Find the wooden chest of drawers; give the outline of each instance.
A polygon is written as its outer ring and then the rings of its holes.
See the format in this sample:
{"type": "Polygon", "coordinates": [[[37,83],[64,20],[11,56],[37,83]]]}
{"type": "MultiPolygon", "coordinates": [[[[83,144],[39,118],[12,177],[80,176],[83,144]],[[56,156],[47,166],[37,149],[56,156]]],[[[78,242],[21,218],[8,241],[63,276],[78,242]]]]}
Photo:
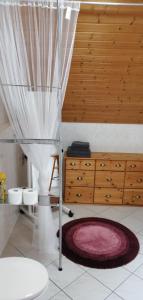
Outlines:
{"type": "Polygon", "coordinates": [[[74,158],[65,156],[65,176],[64,199],[65,202],[74,203],[91,203],[116,204],[143,205],[143,154],[117,153],[92,153],[91,158],[74,158]]]}

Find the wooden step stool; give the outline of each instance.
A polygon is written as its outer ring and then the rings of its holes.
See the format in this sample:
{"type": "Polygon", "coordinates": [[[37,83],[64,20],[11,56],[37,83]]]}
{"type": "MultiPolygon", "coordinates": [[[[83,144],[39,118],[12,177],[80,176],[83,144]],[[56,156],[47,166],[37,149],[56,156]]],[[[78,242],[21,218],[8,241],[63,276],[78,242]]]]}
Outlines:
{"type": "MultiPolygon", "coordinates": [[[[52,182],[55,178],[59,178],[59,155],[55,155],[51,156],[53,157],[53,164],[51,177],[50,182],[49,188],[49,192],[51,192],[50,195],[51,205],[54,204],[59,207],[59,196],[54,195],[54,192],[52,195],[52,182]],[[58,176],[56,177],[54,177],[54,173],[57,168],[58,172],[58,176]]],[[[64,211],[67,215],[68,214],[69,217],[72,217],[74,215],[72,211],[68,208],[66,206],[62,206],[63,213],[64,211]]]]}

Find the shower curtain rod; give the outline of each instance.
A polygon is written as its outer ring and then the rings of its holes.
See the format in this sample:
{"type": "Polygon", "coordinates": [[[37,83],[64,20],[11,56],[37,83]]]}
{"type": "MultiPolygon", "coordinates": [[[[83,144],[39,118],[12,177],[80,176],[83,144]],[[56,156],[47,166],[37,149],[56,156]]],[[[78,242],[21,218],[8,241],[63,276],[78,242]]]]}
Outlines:
{"type": "Polygon", "coordinates": [[[90,5],[95,5],[99,6],[97,5],[104,6],[131,6],[136,7],[134,6],[143,7],[143,2],[139,3],[133,2],[101,2],[97,1],[99,2],[93,1],[80,1],[80,4],[85,5],[83,4],[90,5]]]}
{"type": "MultiPolygon", "coordinates": [[[[74,3],[78,2],[83,5],[89,5],[106,6],[131,6],[136,7],[134,6],[141,7],[143,6],[143,2],[110,2],[104,1],[106,2],[94,1],[73,1],[74,3]]],[[[58,2],[58,6],[60,6],[60,1],[59,1],[52,0],[54,1],[49,0],[45,1],[29,0],[13,0],[9,1],[9,0],[5,2],[4,0],[0,0],[0,4],[5,5],[9,5],[7,4],[14,5],[16,4],[23,5],[27,4],[32,5],[32,4],[34,5],[38,4],[39,7],[39,2],[42,6],[42,3],[45,7],[46,5],[47,4],[57,4],[57,2],[58,2]]],[[[69,0],[65,1],[66,5],[67,4],[72,2],[68,1],[69,0]]],[[[62,5],[64,4],[63,2],[62,5]]]]}

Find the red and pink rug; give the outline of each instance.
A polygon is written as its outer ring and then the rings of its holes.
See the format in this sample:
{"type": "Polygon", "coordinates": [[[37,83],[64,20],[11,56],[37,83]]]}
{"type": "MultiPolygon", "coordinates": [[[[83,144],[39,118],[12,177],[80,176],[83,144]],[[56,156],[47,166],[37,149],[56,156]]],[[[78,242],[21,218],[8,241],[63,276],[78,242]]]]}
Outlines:
{"type": "Polygon", "coordinates": [[[83,218],[74,220],[67,223],[62,227],[63,231],[63,247],[62,251],[65,256],[71,260],[79,264],[90,267],[95,268],[113,268],[121,266],[128,263],[135,258],[139,250],[139,243],[135,235],[127,228],[119,223],[115,222],[111,220],[100,218],[83,218]]]}

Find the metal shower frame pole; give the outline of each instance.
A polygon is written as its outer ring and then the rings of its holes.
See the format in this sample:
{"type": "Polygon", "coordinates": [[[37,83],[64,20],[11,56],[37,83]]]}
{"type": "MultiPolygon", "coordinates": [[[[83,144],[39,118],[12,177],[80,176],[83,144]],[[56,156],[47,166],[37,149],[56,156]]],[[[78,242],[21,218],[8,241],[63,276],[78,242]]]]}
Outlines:
{"type": "Polygon", "coordinates": [[[58,57],[58,102],[59,108],[58,112],[59,130],[58,135],[59,133],[59,271],[62,271],[62,214],[63,196],[63,153],[61,137],[61,130],[62,112],[61,93],[61,30],[62,32],[61,24],[60,5],[60,0],[57,0],[57,37],[58,57]]]}

